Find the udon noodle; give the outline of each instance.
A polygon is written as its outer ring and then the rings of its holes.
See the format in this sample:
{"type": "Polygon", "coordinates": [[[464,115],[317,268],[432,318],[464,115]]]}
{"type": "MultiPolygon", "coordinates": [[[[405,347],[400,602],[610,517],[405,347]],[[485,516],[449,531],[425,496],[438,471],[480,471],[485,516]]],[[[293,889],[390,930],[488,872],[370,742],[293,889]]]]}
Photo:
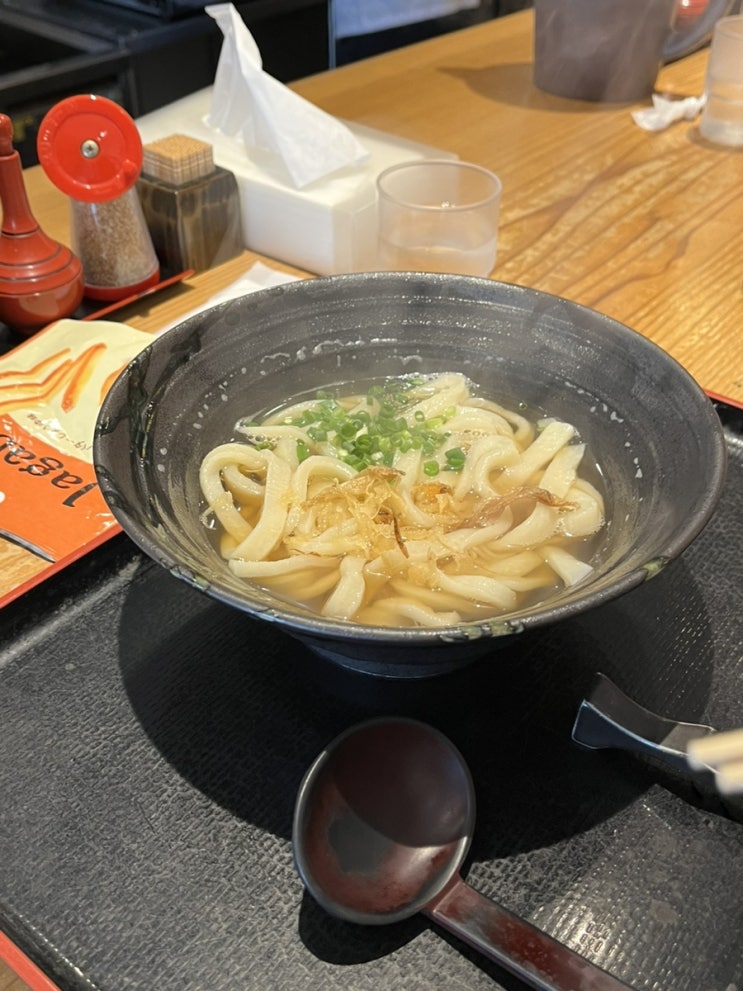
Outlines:
{"type": "Polygon", "coordinates": [[[325,617],[374,625],[436,627],[508,613],[585,579],[593,567],[584,558],[587,546],[605,522],[602,493],[578,472],[586,449],[571,424],[545,416],[535,421],[476,394],[465,375],[448,374],[390,379],[364,393],[336,398],[322,393],[270,415],[261,423],[241,421],[235,428],[241,439],[220,445],[205,455],[200,470],[200,486],[207,504],[202,520],[218,530],[220,552],[235,575],[268,588],[283,599],[299,601],[325,617]]]}

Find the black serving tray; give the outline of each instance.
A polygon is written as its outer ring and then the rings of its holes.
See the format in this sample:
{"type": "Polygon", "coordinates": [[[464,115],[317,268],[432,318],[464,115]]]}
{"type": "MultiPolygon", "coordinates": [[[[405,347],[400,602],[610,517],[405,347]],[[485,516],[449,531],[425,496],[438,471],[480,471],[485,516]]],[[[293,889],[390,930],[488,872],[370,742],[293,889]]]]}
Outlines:
{"type": "Polygon", "coordinates": [[[569,738],[577,707],[600,670],[643,706],[670,718],[711,724],[721,730],[743,726],[743,413],[717,402],[728,440],[729,473],[720,505],[708,527],[679,560],[643,587],[580,618],[528,634],[461,672],[422,682],[389,682],[339,669],[273,628],[203,596],[142,556],[123,534],[3,609],[0,639],[0,927],[63,991],[337,989],[341,991],[523,989],[523,985],[421,917],[387,927],[361,927],[330,919],[305,892],[293,865],[290,834],[295,794],[306,769],[325,744],[348,725],[379,714],[408,715],[432,723],[452,738],[470,764],[478,796],[478,827],[464,872],[471,884],[598,963],[639,991],[728,991],[743,985],[743,825],[680,779],[622,752],[581,750],[569,738]]]}

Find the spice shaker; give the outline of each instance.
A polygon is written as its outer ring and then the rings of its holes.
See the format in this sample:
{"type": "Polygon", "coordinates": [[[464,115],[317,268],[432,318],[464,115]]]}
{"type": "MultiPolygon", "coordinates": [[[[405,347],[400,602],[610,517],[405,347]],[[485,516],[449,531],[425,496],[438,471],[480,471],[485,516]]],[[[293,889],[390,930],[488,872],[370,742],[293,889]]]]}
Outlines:
{"type": "Polygon", "coordinates": [[[2,226],[0,230],[0,320],[24,335],[30,335],[46,324],[70,315],[81,302],[83,294],[83,279],[80,261],[66,246],[46,235],[31,212],[24,183],[20,158],[12,143],[12,122],[7,115],[0,113],[0,202],[2,206],[2,226]]]}
{"type": "Polygon", "coordinates": [[[232,173],[214,163],[212,146],[206,142],[181,134],[172,134],[144,146],[142,171],[137,186],[145,217],[157,253],[163,266],[174,271],[188,269],[205,270],[238,255],[243,250],[243,241],[239,194],[236,178],[232,173]]]}
{"type": "Polygon", "coordinates": [[[107,98],[86,94],[64,99],[51,108],[41,122],[37,139],[39,161],[51,181],[70,198],[72,247],[82,263],[86,297],[98,300],[118,300],[145,290],[160,281],[159,263],[143,213],[135,185],[142,166],[142,142],[134,121],[122,107],[107,98]]]}

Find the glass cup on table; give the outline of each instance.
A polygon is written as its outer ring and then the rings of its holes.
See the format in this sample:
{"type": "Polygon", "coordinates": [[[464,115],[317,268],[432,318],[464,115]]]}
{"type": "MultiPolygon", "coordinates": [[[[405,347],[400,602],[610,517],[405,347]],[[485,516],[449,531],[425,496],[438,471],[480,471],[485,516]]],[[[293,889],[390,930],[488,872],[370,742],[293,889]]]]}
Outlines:
{"type": "Polygon", "coordinates": [[[731,146],[743,146],[743,14],[721,18],[715,25],[709,56],[705,85],[706,102],[699,123],[700,134],[710,141],[731,146]]]}
{"type": "Polygon", "coordinates": [[[377,179],[378,241],[377,268],[383,270],[441,272],[488,277],[495,265],[502,184],[497,176],[481,166],[452,159],[424,159],[395,165],[381,172],[377,179]]]}

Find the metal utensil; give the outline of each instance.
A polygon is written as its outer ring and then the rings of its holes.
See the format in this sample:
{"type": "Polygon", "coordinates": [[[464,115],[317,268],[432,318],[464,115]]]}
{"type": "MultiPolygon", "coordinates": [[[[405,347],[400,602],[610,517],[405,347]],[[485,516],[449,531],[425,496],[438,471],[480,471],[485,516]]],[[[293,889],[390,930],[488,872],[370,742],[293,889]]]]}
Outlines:
{"type": "Polygon", "coordinates": [[[421,912],[539,991],[626,991],[627,986],[567,947],[479,893],[462,879],[459,871],[469,847],[475,823],[475,799],[472,778],[462,755],[442,733],[425,724],[402,717],[370,720],[349,729],[328,745],[308,770],[298,791],[293,824],[293,845],[297,869],[308,890],[327,912],[348,922],[375,924],[391,923],[421,912]]]}
{"type": "Polygon", "coordinates": [[[628,696],[604,674],[599,673],[586,697],[580,703],[572,731],[572,740],[586,749],[619,749],[647,757],[674,773],[690,779],[701,794],[710,797],[716,794],[714,771],[708,766],[700,764],[693,770],[688,766],[687,751],[690,741],[716,733],[714,728],[704,724],[671,720],[646,709],[628,696]]]}
{"type": "Polygon", "coordinates": [[[737,821],[743,821],[743,797],[740,784],[743,779],[743,768],[737,769],[734,757],[742,731],[720,732],[706,724],[671,720],[644,708],[624,693],[605,674],[599,673],[586,697],[580,703],[572,731],[572,741],[587,749],[619,749],[647,758],[677,778],[690,782],[706,806],[737,821]]]}

